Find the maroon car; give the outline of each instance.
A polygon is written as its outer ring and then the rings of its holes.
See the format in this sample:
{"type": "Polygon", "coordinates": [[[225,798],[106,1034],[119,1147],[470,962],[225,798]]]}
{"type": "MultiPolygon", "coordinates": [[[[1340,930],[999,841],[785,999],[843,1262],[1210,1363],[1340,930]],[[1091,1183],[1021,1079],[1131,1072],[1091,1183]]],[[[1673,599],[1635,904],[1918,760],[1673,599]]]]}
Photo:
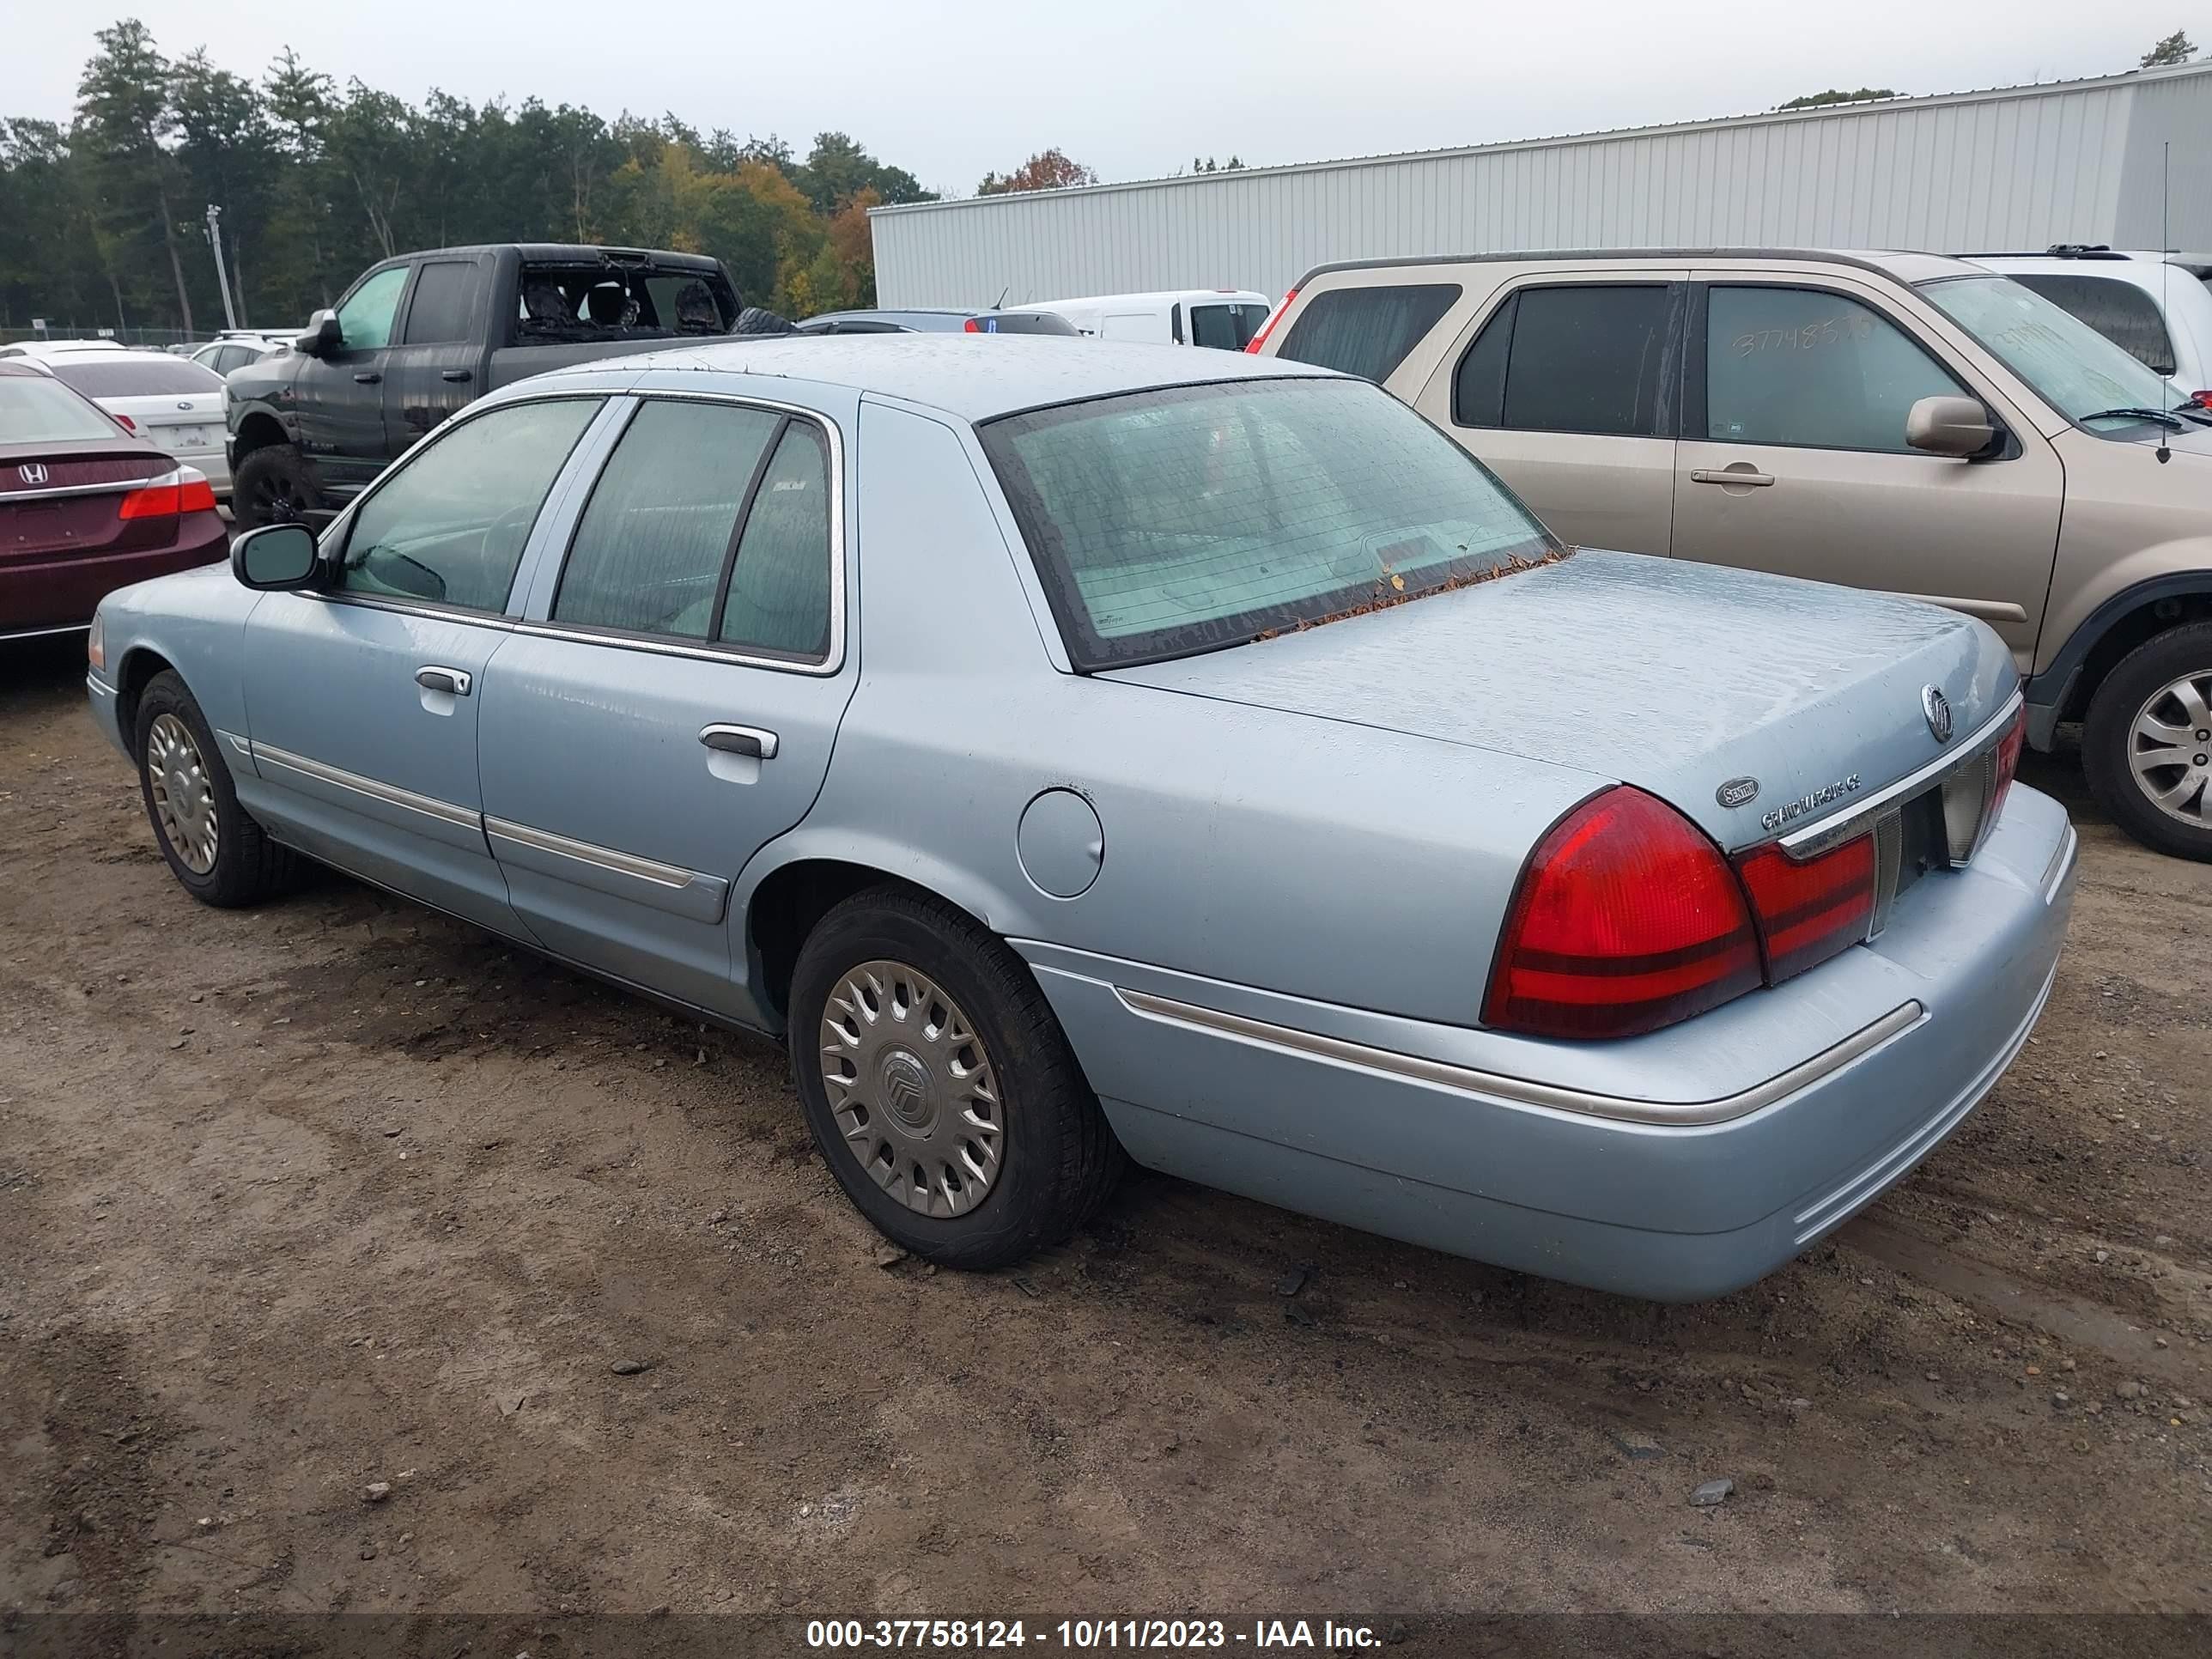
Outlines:
{"type": "Polygon", "coordinates": [[[0,360],[0,640],[83,629],[105,593],[136,581],[219,560],[226,554],[227,535],[207,477],[126,430],[100,407],[35,367],[0,360]]]}

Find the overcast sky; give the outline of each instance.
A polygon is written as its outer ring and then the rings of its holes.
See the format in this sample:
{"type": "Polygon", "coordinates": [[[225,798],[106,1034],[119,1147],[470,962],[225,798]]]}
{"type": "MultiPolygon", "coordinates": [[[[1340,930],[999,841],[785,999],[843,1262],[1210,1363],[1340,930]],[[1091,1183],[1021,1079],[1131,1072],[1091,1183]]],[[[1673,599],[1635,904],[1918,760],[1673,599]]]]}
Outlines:
{"type": "Polygon", "coordinates": [[[1864,0],[1814,7],[1723,0],[1543,0],[1504,6],[1479,0],[1218,0],[1199,4],[1133,0],[1046,7],[853,0],[821,7],[607,3],[605,0],[387,0],[358,7],[289,0],[200,0],[155,8],[11,1],[0,70],[0,113],[65,118],[95,30],[120,16],[142,15],[172,56],[204,45],[217,64],[253,76],[287,44],[314,67],[416,100],[434,86],[476,103],[495,97],[583,104],[603,114],[673,112],[702,130],[781,135],[803,154],[816,131],[840,128],[933,188],[966,194],[981,175],[1054,144],[1110,181],[1169,173],[1200,154],[1281,163],[1744,113],[1834,86],[1926,93],[2106,74],[2130,68],[2158,37],[2183,27],[2212,46],[2212,3],[2187,0],[2116,6],[2049,0],[1973,5],[1864,0]]]}

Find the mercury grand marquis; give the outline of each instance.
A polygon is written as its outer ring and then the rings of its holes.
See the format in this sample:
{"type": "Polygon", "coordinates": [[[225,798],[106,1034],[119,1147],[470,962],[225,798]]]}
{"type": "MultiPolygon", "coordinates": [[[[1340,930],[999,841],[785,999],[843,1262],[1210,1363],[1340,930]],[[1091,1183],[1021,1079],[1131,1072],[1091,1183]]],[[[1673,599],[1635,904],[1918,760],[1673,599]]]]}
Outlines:
{"type": "Polygon", "coordinates": [[[2011,657],[1985,624],[1921,604],[1771,575],[1563,545],[1481,465],[1371,384],[1284,362],[1102,343],[918,337],[725,343],[544,374],[475,404],[416,446],[322,533],[279,524],[238,538],[230,562],[110,595],[90,636],[92,709],[140,773],[155,838],[179,884],[211,905],[262,901],[316,860],[696,1014],[783,1040],[810,1127],[851,1201],[898,1245],[951,1266],[994,1267],[1065,1236],[1097,1204],[1125,1158],[1261,1200],[1510,1267],[1650,1298],[1718,1295],[1767,1273],[1875,1199],[1956,1129],[2021,1049],[2048,995],[2072,896],[2076,838],[2059,805],[2014,781],[2023,709],[2011,657]]]}

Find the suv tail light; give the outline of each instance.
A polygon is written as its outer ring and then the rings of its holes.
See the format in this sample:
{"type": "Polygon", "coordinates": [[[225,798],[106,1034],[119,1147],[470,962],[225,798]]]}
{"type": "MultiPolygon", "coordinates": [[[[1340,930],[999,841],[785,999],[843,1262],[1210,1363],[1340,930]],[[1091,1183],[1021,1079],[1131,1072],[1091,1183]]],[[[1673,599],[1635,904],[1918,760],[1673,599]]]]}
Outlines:
{"type": "Polygon", "coordinates": [[[1736,866],[1757,920],[1766,964],[1766,983],[1776,984],[1821,963],[1867,938],[1876,902],[1875,837],[1871,831],[1802,864],[1792,860],[1778,844],[1770,843],[1743,856],[1736,866]]]}
{"type": "Polygon", "coordinates": [[[1531,1035],[1583,1039],[1620,1037],[1654,1030],[1731,1000],[1762,982],[1759,948],[1741,886],[1715,845],[1675,810],[1632,787],[1614,787],[1582,804],[1547,832],[1522,873],[1499,945],[1484,1012],[1486,1024],[1531,1035]]]}
{"type": "Polygon", "coordinates": [[[136,434],[138,430],[136,422],[129,416],[118,413],[112,413],[111,417],[127,433],[136,434]]]}
{"type": "Polygon", "coordinates": [[[1280,304],[1273,310],[1261,326],[1243,349],[1247,354],[1258,355],[1278,323],[1285,313],[1297,297],[1298,290],[1294,288],[1288,290],[1280,304]]]}
{"type": "Polygon", "coordinates": [[[125,520],[178,516],[185,513],[216,510],[216,504],[210,483],[204,474],[191,466],[179,466],[124,495],[118,506],[118,517],[125,520]]]}
{"type": "Polygon", "coordinates": [[[2190,401],[2201,408],[2212,409],[2212,389],[2196,391],[2190,395],[2190,401]]]}

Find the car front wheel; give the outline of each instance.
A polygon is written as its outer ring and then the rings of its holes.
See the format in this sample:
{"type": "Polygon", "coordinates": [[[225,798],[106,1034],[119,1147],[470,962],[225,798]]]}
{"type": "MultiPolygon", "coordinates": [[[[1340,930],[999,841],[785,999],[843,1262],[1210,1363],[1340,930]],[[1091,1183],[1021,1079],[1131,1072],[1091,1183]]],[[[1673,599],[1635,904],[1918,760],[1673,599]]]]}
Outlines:
{"type": "Polygon", "coordinates": [[[135,732],[143,796],[157,843],[178,882],[201,902],[225,908],[249,905],[285,889],[295,875],[295,855],[272,841],[240,806],[215,736],[179,674],[166,670],[149,680],[137,703],[135,732]]]}
{"type": "Polygon", "coordinates": [[[878,1230],[905,1249],[946,1266],[981,1270],[1008,1265],[1064,1238],[1092,1213],[1119,1172],[1122,1155],[1055,1018],[1026,967],[1000,941],[951,907],[902,889],[885,887],[862,892],[830,910],[809,935],[793,970],[789,1038],[796,1084],[817,1146],[848,1196],[878,1230]]]}
{"type": "Polygon", "coordinates": [[[2197,623],[2156,635],[2124,658],[2102,681],[2092,699],[2083,728],[2083,764],[2094,793],[2118,823],[2136,839],[2159,851],[2200,860],[2212,860],[2212,623],[2197,623]]]}

